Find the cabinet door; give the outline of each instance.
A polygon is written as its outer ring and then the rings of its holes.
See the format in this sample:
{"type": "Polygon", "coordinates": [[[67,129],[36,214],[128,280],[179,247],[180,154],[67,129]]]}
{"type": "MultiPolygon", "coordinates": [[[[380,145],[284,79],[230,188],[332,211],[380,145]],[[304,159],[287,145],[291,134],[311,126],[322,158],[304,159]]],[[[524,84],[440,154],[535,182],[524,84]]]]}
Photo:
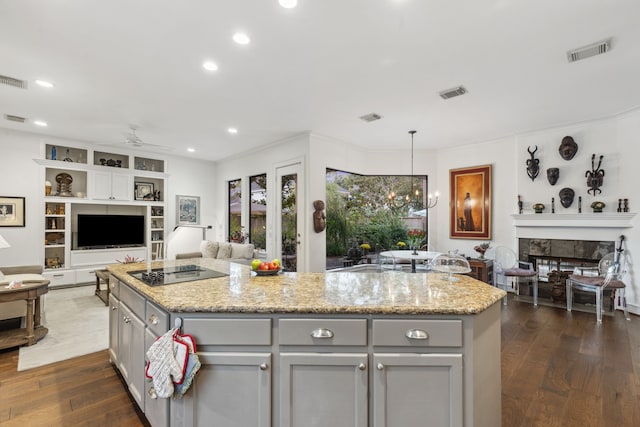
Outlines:
{"type": "Polygon", "coordinates": [[[121,303],[119,311],[121,320],[120,325],[118,345],[119,352],[118,355],[120,372],[123,376],[129,388],[130,392],[142,410],[144,410],[144,403],[142,395],[145,378],[144,374],[145,366],[144,332],[145,326],[143,321],[134,314],[125,304],[121,303]]]}
{"type": "Polygon", "coordinates": [[[462,354],[378,354],[373,355],[373,427],[419,426],[424,424],[433,427],[463,427],[462,354]]]}
{"type": "Polygon", "coordinates": [[[118,173],[96,171],[93,174],[93,199],[114,200],[119,200],[128,201],[132,200],[132,195],[131,180],[129,175],[118,173]]]}
{"type": "Polygon", "coordinates": [[[110,293],[109,300],[109,354],[111,361],[115,366],[119,366],[119,330],[120,324],[119,305],[120,301],[111,294],[110,293]]]}
{"type": "MultiPolygon", "coordinates": [[[[146,418],[153,427],[163,427],[168,426],[169,399],[158,398],[155,391],[153,383],[151,380],[145,380],[144,389],[144,410],[146,418]]],[[[145,355],[147,349],[154,343],[158,336],[152,332],[148,327],[145,331],[145,355]]]]}
{"type": "Polygon", "coordinates": [[[112,176],[112,182],[111,193],[112,199],[117,200],[122,200],[127,201],[133,199],[132,194],[132,187],[131,178],[129,175],[113,173],[112,176]]]}
{"type": "Polygon", "coordinates": [[[99,199],[110,200],[112,195],[111,192],[111,172],[99,172],[97,171],[93,173],[93,193],[92,198],[99,199]]]}
{"type": "Polygon", "coordinates": [[[171,425],[190,426],[267,427],[271,426],[271,353],[222,353],[198,352],[201,367],[190,388],[182,399],[171,399],[171,425]]]}
{"type": "Polygon", "coordinates": [[[280,359],[280,427],[313,427],[317,426],[346,427],[367,427],[368,419],[367,391],[368,385],[367,362],[367,354],[361,353],[350,354],[344,353],[282,353],[280,359]]]}

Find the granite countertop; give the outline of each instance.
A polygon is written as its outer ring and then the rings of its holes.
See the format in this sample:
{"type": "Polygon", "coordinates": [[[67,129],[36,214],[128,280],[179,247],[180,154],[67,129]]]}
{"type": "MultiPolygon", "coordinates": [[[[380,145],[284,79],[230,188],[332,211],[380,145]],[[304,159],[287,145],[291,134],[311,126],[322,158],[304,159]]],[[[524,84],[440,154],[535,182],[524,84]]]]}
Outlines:
{"type": "Polygon", "coordinates": [[[267,313],[365,314],[474,314],[482,312],[506,295],[504,291],[465,275],[456,275],[460,280],[449,284],[446,274],[437,273],[371,272],[283,273],[273,276],[255,276],[248,266],[215,259],[198,258],[192,259],[146,263],[116,264],[107,267],[111,274],[171,312],[267,313]],[[223,277],[159,286],[150,286],[128,274],[130,271],[177,266],[191,264],[229,274],[223,277]]]}

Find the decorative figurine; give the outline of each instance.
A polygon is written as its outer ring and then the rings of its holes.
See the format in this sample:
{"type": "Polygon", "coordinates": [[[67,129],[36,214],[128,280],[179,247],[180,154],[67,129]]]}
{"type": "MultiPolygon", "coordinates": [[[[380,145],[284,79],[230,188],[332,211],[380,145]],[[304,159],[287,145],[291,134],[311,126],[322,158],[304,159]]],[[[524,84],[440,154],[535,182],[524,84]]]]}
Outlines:
{"type": "Polygon", "coordinates": [[[622,212],[622,199],[618,199],[618,203],[617,212],[620,213],[622,212]]]}
{"type": "Polygon", "coordinates": [[[577,152],[578,148],[577,144],[571,136],[565,136],[562,140],[559,149],[560,156],[565,160],[569,161],[574,157],[577,152]]]}
{"type": "Polygon", "coordinates": [[[623,200],[624,204],[623,212],[628,213],[629,211],[629,200],[626,198],[623,200]]]}
{"type": "MultiPolygon", "coordinates": [[[[560,200],[563,207],[566,208],[570,207],[572,204],[574,199],[575,193],[571,188],[563,188],[559,193],[560,200]]],[[[580,200],[581,203],[581,197],[579,200],[580,200]]]]}
{"type": "Polygon", "coordinates": [[[537,203],[532,206],[536,214],[542,213],[545,207],[544,204],[540,203],[537,203]]]}
{"type": "Polygon", "coordinates": [[[548,168],[547,171],[547,177],[549,182],[552,186],[556,184],[559,178],[559,168],[548,168]]]}
{"type": "Polygon", "coordinates": [[[523,203],[519,194],[518,197],[518,206],[519,214],[522,214],[523,210],[523,203]]]}
{"type": "Polygon", "coordinates": [[[585,176],[587,179],[588,193],[593,192],[594,197],[597,191],[598,194],[602,192],[599,187],[603,186],[603,178],[605,175],[605,171],[600,167],[604,156],[600,154],[598,166],[595,168],[595,160],[596,154],[592,154],[592,161],[591,159],[592,167],[592,171],[586,171],[585,176]]]}
{"type": "Polygon", "coordinates": [[[601,213],[604,207],[606,206],[604,202],[599,201],[595,201],[591,204],[591,208],[592,208],[594,213],[601,213]]]}
{"type": "Polygon", "coordinates": [[[526,160],[527,169],[527,173],[529,177],[533,180],[538,176],[540,169],[539,163],[539,159],[535,159],[534,155],[539,147],[535,146],[535,151],[531,152],[528,146],[527,150],[532,158],[526,160]]]}
{"type": "Polygon", "coordinates": [[[582,198],[580,195],[578,198],[578,213],[582,213],[582,198]]]}
{"type": "Polygon", "coordinates": [[[551,207],[552,205],[552,209],[551,213],[555,213],[555,199],[556,198],[552,197],[552,202],[551,207]]]}

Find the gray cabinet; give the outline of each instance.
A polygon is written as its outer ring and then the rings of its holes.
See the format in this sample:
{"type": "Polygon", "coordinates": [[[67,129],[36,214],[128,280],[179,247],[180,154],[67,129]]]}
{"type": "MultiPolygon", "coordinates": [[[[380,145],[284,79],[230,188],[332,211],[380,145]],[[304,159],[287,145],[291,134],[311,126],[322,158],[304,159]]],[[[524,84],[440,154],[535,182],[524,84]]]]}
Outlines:
{"type": "Polygon", "coordinates": [[[462,354],[417,354],[411,353],[381,354],[375,353],[373,357],[372,369],[373,373],[373,427],[413,426],[426,425],[432,427],[463,427],[463,387],[462,354]]]}
{"type": "Polygon", "coordinates": [[[318,426],[345,427],[368,427],[368,378],[367,367],[368,357],[366,353],[280,353],[280,397],[280,427],[314,427],[318,426]]]}
{"type": "MultiPolygon", "coordinates": [[[[168,426],[169,403],[169,399],[158,398],[155,391],[153,382],[145,380],[144,385],[144,410],[146,418],[153,427],[164,427],[168,426]]],[[[145,331],[145,352],[154,343],[158,336],[149,327],[145,331]]]]}
{"type": "Polygon", "coordinates": [[[198,352],[201,367],[189,391],[183,398],[171,401],[171,425],[189,426],[271,427],[271,353],[231,352],[198,352]]]}
{"type": "Polygon", "coordinates": [[[120,307],[120,318],[118,348],[118,365],[123,376],[129,388],[130,393],[138,404],[140,408],[144,410],[144,401],[143,394],[145,378],[144,374],[145,366],[145,358],[144,335],[145,324],[131,309],[121,302],[120,307]]]}
{"type": "Polygon", "coordinates": [[[119,328],[120,320],[119,307],[120,301],[113,294],[109,294],[109,301],[109,354],[111,361],[114,365],[118,366],[119,340],[119,328]]]}

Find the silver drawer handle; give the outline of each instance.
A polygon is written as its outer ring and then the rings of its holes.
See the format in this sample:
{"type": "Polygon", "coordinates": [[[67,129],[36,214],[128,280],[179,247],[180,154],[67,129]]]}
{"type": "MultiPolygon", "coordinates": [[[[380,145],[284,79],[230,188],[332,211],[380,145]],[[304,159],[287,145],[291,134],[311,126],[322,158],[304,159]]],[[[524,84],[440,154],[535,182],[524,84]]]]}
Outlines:
{"type": "Polygon", "coordinates": [[[149,318],[149,322],[154,325],[156,325],[160,322],[155,314],[152,314],[149,318]]]}
{"type": "Polygon", "coordinates": [[[410,339],[425,340],[429,338],[429,336],[427,332],[423,330],[417,329],[411,329],[406,331],[405,336],[410,339]]]}
{"type": "Polygon", "coordinates": [[[318,328],[314,330],[313,330],[311,334],[311,337],[316,338],[321,338],[325,339],[327,338],[331,338],[335,335],[334,334],[330,329],[324,328],[318,328]]]}
{"type": "Polygon", "coordinates": [[[382,363],[378,363],[376,367],[378,369],[376,370],[382,371],[384,369],[384,365],[382,363]]]}
{"type": "Polygon", "coordinates": [[[358,369],[362,371],[364,371],[366,368],[366,364],[362,363],[361,362],[358,366],[358,369]]]}
{"type": "Polygon", "coordinates": [[[268,365],[267,363],[263,363],[259,365],[259,369],[263,371],[267,370],[268,369],[268,365]]]}
{"type": "Polygon", "coordinates": [[[151,399],[157,399],[157,394],[154,388],[152,386],[148,391],[148,395],[149,395],[151,399]]]}

